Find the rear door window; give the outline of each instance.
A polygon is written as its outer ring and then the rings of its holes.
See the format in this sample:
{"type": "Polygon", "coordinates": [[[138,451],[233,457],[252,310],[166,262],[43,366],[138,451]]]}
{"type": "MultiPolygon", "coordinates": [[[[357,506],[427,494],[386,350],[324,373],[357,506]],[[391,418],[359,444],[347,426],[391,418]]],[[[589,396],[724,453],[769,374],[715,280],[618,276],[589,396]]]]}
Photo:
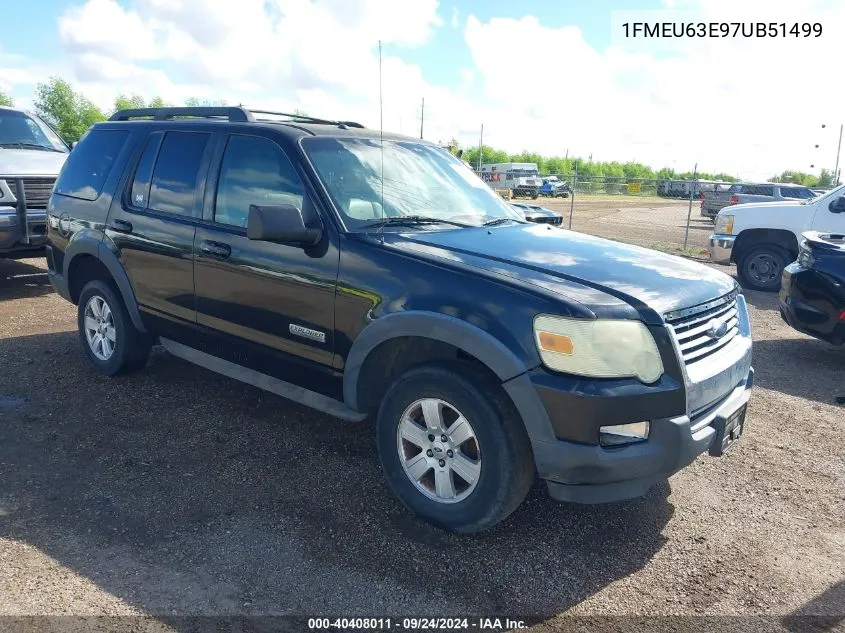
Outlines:
{"type": "Polygon", "coordinates": [[[118,156],[129,138],[129,132],[124,130],[99,130],[95,129],[88,132],[79,142],[69,156],[63,169],[55,185],[55,192],[62,195],[92,201],[98,198],[118,156]]]}
{"type": "Polygon", "coordinates": [[[175,131],[166,133],[162,142],[154,168],[150,187],[147,207],[153,210],[183,216],[193,216],[197,210],[199,198],[197,194],[201,163],[210,138],[208,133],[175,131]]]}

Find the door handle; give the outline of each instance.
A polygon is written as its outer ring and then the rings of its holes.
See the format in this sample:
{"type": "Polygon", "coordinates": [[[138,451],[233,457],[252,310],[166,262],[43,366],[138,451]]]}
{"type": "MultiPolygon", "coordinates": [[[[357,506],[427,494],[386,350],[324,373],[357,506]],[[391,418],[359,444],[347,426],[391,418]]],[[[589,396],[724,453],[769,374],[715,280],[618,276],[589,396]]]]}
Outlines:
{"type": "Polygon", "coordinates": [[[108,223],[107,228],[116,232],[125,233],[131,233],[133,229],[132,223],[124,220],[117,219],[113,219],[108,223]]]}
{"type": "Polygon", "coordinates": [[[231,247],[227,244],[214,241],[205,240],[200,243],[200,249],[203,254],[213,257],[224,259],[228,257],[231,253],[231,247]]]}

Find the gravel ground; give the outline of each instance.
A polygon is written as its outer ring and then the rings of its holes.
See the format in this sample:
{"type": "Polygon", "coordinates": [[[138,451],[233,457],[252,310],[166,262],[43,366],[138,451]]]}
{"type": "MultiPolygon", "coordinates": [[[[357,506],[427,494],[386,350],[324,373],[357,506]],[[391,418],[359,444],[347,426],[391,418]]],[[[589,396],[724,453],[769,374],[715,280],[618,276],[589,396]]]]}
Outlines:
{"type": "MultiPolygon", "coordinates": [[[[498,614],[529,619],[536,631],[570,630],[577,622],[613,632],[652,627],[669,630],[712,630],[720,621],[729,630],[807,630],[781,616],[800,614],[827,615],[824,631],[845,630],[845,459],[842,452],[845,409],[834,398],[845,393],[845,348],[834,348],[788,329],[778,316],[775,296],[748,292],[754,332],[757,378],[744,439],[721,460],[704,456],[643,499],[597,507],[555,503],[538,484],[517,512],[491,531],[471,537],[450,536],[407,515],[381,479],[370,424],[346,424],[195,367],[159,351],[142,372],[112,380],[95,374],[84,359],[75,330],[75,309],[49,290],[43,258],[0,263],[0,616],[156,616],[150,620],[87,620],[78,630],[106,629],[129,621],[133,630],[189,630],[183,622],[166,616],[255,614],[414,615],[498,614]],[[632,621],[633,616],[749,616],[745,618],[632,621]],[[628,616],[627,620],[572,620],[573,616],[628,616]]],[[[21,630],[47,629],[47,621],[24,620],[21,630]]]]}
{"type": "MultiPolygon", "coordinates": [[[[647,197],[620,196],[616,198],[598,198],[576,195],[572,215],[572,229],[582,232],[663,250],[679,250],[683,248],[686,232],[687,218],[690,211],[688,201],[647,197]]],[[[699,215],[700,208],[698,200],[693,200],[687,243],[688,248],[706,254],[709,236],[713,231],[713,222],[699,215]]],[[[540,198],[532,202],[553,210],[564,217],[564,226],[568,226],[571,203],[570,199],[558,198],[554,199],[540,198]]]]}

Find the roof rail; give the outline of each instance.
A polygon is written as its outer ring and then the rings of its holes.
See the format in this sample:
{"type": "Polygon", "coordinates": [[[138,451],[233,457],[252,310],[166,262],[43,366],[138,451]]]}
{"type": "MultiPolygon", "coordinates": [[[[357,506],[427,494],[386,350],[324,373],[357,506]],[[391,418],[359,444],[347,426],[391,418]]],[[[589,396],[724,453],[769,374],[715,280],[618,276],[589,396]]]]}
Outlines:
{"type": "Polygon", "coordinates": [[[319,124],[340,125],[357,128],[365,128],[362,124],[351,121],[344,121],[323,119],[301,114],[280,112],[266,110],[248,109],[251,114],[265,114],[288,117],[294,122],[313,123],[319,124]]]}
{"type": "Polygon", "coordinates": [[[255,120],[249,111],[241,107],[162,107],[160,108],[143,108],[119,110],[110,117],[109,121],[126,121],[136,118],[151,118],[155,120],[168,120],[176,117],[225,118],[231,122],[250,122],[255,120]]]}
{"type": "Polygon", "coordinates": [[[262,114],[283,117],[287,117],[286,122],[296,122],[335,125],[353,128],[365,128],[362,124],[351,121],[340,121],[317,118],[305,115],[265,110],[253,110],[241,106],[233,107],[217,107],[199,106],[197,107],[170,107],[126,109],[117,111],[110,117],[109,121],[126,121],[138,118],[158,120],[168,120],[178,117],[217,118],[224,118],[231,122],[238,122],[273,121],[267,118],[257,119],[253,114],[262,114]]]}

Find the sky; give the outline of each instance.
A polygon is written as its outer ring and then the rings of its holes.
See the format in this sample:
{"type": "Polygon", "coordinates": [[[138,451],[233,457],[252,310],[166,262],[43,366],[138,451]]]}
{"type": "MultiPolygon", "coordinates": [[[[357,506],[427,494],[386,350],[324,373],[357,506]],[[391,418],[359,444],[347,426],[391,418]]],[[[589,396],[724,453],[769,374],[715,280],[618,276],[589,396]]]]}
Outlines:
{"type": "Polygon", "coordinates": [[[0,32],[0,86],[21,107],[31,107],[36,84],[60,75],[106,111],[118,93],[159,96],[176,105],[189,96],[282,111],[298,109],[313,116],[358,121],[370,127],[419,136],[422,102],[425,98],[423,137],[440,143],[455,138],[465,147],[478,145],[482,123],[485,144],[512,152],[526,150],[548,155],[573,155],[602,160],[638,160],[654,167],[725,172],[745,178],[762,179],[789,168],[814,173],[834,166],[840,125],[845,119],[845,84],[840,73],[845,27],[845,2],[835,0],[522,0],[40,0],[0,0],[4,24],[0,32]],[[822,37],[633,39],[624,37],[623,22],[652,21],[820,23],[822,37]],[[382,44],[381,82],[379,70],[379,40],[382,44]]]}

